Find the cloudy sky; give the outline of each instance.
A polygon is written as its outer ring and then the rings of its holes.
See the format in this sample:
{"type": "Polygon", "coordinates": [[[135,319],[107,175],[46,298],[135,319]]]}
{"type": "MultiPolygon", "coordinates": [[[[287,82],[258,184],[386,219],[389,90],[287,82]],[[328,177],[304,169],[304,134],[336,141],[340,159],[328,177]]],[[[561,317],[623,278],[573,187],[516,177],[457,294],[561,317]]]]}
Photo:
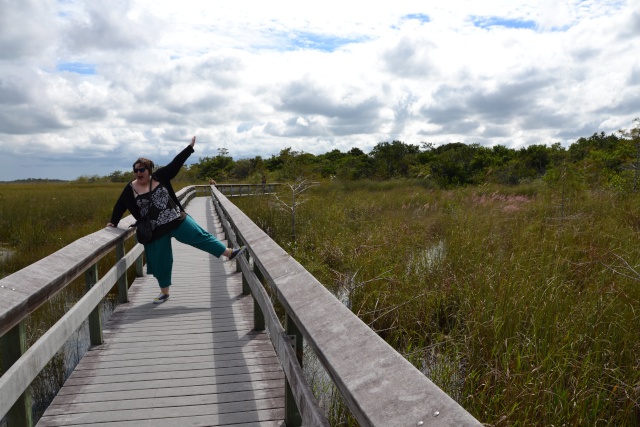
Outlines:
{"type": "Polygon", "coordinates": [[[35,178],[73,179],[83,175],[106,175],[115,170],[129,170],[134,159],[144,154],[163,165],[187,144],[192,135],[199,137],[191,163],[226,148],[234,158],[269,157],[285,148],[316,154],[358,147],[368,153],[378,142],[399,140],[410,144],[464,142],[517,148],[532,144],[571,143],[582,136],[631,128],[633,118],[640,116],[640,0],[445,0],[351,1],[249,0],[217,1],[185,0],[0,0],[0,180],[35,178]]]}

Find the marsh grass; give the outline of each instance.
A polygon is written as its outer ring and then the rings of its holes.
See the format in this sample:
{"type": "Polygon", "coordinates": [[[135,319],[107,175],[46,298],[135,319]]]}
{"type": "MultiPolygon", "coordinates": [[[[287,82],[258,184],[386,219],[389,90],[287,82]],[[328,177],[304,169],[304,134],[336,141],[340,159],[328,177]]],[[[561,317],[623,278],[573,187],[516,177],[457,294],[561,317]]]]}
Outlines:
{"type": "MultiPolygon", "coordinates": [[[[309,190],[307,202],[298,210],[296,243],[290,242],[290,219],[273,207],[268,198],[233,201],[323,283],[348,304],[357,315],[480,421],[493,426],[583,426],[640,426],[640,277],[635,268],[640,264],[638,195],[576,190],[567,194],[538,182],[516,187],[486,186],[453,190],[433,190],[416,181],[376,182],[359,181],[351,183],[327,183],[309,190]]],[[[356,425],[346,417],[338,417],[333,425],[356,425]]]]}

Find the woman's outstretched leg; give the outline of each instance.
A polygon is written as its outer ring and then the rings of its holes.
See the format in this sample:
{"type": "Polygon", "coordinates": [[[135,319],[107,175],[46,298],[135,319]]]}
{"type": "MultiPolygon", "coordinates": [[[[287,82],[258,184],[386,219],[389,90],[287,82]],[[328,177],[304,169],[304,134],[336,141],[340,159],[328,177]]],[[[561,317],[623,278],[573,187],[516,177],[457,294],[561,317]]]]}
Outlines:
{"type": "Polygon", "coordinates": [[[170,234],[179,241],[197,248],[209,253],[219,258],[223,255],[232,259],[244,250],[243,248],[235,249],[229,248],[213,235],[205,230],[188,215],[180,226],[170,234]]]}

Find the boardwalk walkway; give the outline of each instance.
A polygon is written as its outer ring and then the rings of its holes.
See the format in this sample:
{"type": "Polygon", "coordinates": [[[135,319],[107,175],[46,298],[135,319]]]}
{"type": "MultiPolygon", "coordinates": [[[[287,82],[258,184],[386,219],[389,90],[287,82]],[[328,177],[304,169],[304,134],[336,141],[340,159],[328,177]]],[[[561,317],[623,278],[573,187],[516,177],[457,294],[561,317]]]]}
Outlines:
{"type": "MultiPolygon", "coordinates": [[[[136,279],[129,292],[130,302],[118,307],[105,326],[104,343],[89,350],[38,423],[38,426],[83,425],[118,426],[211,426],[226,425],[281,426],[284,418],[284,375],[266,333],[253,333],[253,304],[251,296],[242,296],[241,274],[235,272],[235,263],[225,262],[174,240],[174,283],[169,301],[159,305],[151,304],[158,291],[157,282],[150,276],[136,279]]],[[[214,234],[221,232],[209,197],[197,197],[189,203],[187,210],[197,222],[214,234]]]]}

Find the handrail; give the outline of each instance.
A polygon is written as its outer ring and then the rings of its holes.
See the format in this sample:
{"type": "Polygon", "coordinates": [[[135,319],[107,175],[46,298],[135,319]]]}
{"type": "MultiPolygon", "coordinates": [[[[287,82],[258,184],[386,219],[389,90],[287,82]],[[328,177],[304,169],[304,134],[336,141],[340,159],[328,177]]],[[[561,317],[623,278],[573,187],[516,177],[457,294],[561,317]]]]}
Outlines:
{"type": "Polygon", "coordinates": [[[228,197],[273,194],[276,191],[276,187],[283,184],[278,183],[263,184],[217,184],[215,185],[221,193],[228,197]]]}
{"type": "MultiPolygon", "coordinates": [[[[118,228],[107,227],[77,240],[54,253],[0,280],[0,337],[2,344],[4,374],[0,378],[0,419],[8,412],[11,425],[31,425],[31,406],[28,388],[31,382],[84,321],[90,319],[91,344],[100,344],[102,340],[102,323],[98,306],[117,281],[119,285],[119,302],[127,302],[126,270],[133,265],[139,266],[138,275],[142,274],[141,258],[144,248],[138,243],[125,255],[124,242],[135,234],[135,230],[129,227],[136,220],[130,215],[121,220],[118,228]],[[88,291],[74,306],[27,350],[26,343],[25,320],[30,314],[83,273],[86,278],[88,291]],[[97,262],[114,249],[118,260],[102,279],[97,282],[97,262]]],[[[188,187],[176,193],[185,204],[195,195],[195,187],[188,187]]]]}
{"type": "MultiPolygon", "coordinates": [[[[254,330],[261,330],[268,329],[271,342],[285,374],[287,388],[285,396],[285,426],[297,426],[304,425],[322,427],[328,427],[329,423],[318,404],[304,376],[302,369],[302,342],[297,339],[296,331],[285,330],[281,325],[271,301],[258,276],[252,269],[246,257],[242,256],[236,260],[243,275],[243,293],[252,295],[254,299],[254,330]]],[[[227,219],[226,210],[218,203],[212,188],[211,195],[214,202],[214,206],[219,216],[228,240],[233,244],[238,244],[236,236],[227,219]]]]}
{"type": "MultiPolygon", "coordinates": [[[[482,426],[479,422],[383,340],[343,304],[216,188],[211,186],[212,196],[228,236],[246,246],[254,267],[275,292],[277,298],[286,311],[285,326],[289,330],[299,331],[317,356],[353,414],[361,426],[391,427],[396,426],[482,426]]],[[[240,263],[245,278],[251,267],[243,258],[240,263]]],[[[257,300],[265,296],[253,295],[257,300]]]]}

